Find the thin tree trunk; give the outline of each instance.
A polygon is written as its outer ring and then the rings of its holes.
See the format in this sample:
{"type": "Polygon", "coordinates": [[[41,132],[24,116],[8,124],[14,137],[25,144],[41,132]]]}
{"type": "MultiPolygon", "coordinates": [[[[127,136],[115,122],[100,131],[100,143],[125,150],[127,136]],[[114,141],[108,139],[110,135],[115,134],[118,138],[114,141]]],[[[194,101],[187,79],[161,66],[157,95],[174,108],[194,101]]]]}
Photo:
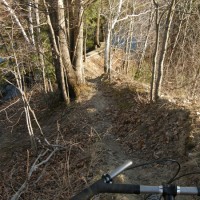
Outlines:
{"type": "MultiPolygon", "coordinates": [[[[47,0],[43,0],[43,3],[46,10],[46,14],[47,22],[50,31],[48,31],[49,38],[52,51],[52,58],[55,69],[56,80],[58,85],[58,88],[60,92],[60,98],[63,99],[62,90],[62,84],[60,76],[61,73],[60,54],[56,39],[56,35],[58,35],[57,27],[56,23],[57,19],[55,18],[57,18],[55,10],[53,11],[55,12],[50,11],[50,12],[49,11],[46,1],[47,0]],[[53,21],[54,25],[55,26],[56,26],[55,30],[52,23],[53,21]],[[49,13],[51,14],[51,18],[49,14],[49,13]]],[[[51,7],[50,8],[51,10],[51,7]]]]}
{"type": "Polygon", "coordinates": [[[133,35],[132,28],[133,24],[133,20],[131,20],[129,24],[128,36],[126,41],[125,54],[125,58],[123,64],[123,72],[124,70],[126,74],[128,74],[129,66],[130,48],[131,49],[133,35]]]}
{"type": "Polygon", "coordinates": [[[171,26],[174,13],[175,4],[175,0],[172,0],[170,5],[166,21],[164,34],[163,39],[160,55],[158,65],[158,75],[156,83],[155,93],[156,101],[160,95],[162,85],[163,77],[163,73],[165,57],[167,49],[169,36],[171,26]]]}
{"type": "MultiPolygon", "coordinates": [[[[77,84],[77,78],[72,66],[70,56],[68,47],[66,30],[65,21],[64,5],[63,0],[58,0],[57,4],[58,8],[57,12],[58,16],[59,37],[60,51],[61,55],[60,56],[62,60],[61,67],[62,67],[62,62],[64,67],[67,73],[68,78],[67,76],[69,87],[69,91],[70,97],[74,98],[78,98],[79,96],[79,88],[77,84]]],[[[63,92],[63,97],[67,104],[68,101],[66,88],[65,86],[65,91],[61,91],[63,92]]],[[[63,69],[61,68],[61,78],[63,79],[62,77],[63,73],[63,69]]],[[[64,90],[64,87],[63,88],[64,90]]]]}
{"type": "Polygon", "coordinates": [[[95,39],[95,48],[99,48],[100,46],[100,38],[99,40],[100,34],[100,12],[101,8],[99,6],[97,16],[96,26],[95,39]]]}
{"type": "Polygon", "coordinates": [[[114,28],[116,24],[120,14],[121,14],[121,10],[123,2],[123,0],[119,0],[119,3],[118,4],[116,13],[114,17],[111,16],[112,13],[110,13],[110,16],[108,18],[107,25],[107,29],[105,45],[104,60],[104,72],[110,75],[111,75],[111,55],[110,57],[111,51],[111,43],[112,35],[111,37],[112,31],[114,28]]]}
{"type": "MultiPolygon", "coordinates": [[[[179,35],[180,37],[182,27],[185,17],[187,18],[186,24],[186,28],[187,26],[188,17],[186,17],[186,13],[190,13],[191,11],[191,4],[193,0],[189,0],[191,1],[186,1],[184,5],[184,10],[182,11],[181,18],[178,29],[178,33],[176,35],[174,43],[172,49],[169,59],[169,63],[167,67],[168,67],[172,64],[174,52],[176,48],[177,44],[178,46],[179,35]],[[188,12],[187,10],[188,8],[188,12]]],[[[166,71],[167,75],[168,73],[168,68],[166,71]]]]}
{"type": "Polygon", "coordinates": [[[152,27],[152,23],[154,16],[153,8],[152,10],[149,17],[149,22],[147,30],[146,39],[145,37],[145,42],[141,57],[140,58],[139,63],[135,74],[137,77],[140,73],[141,67],[144,60],[145,54],[148,46],[148,42],[151,28],[152,27]]]}
{"type": "Polygon", "coordinates": [[[33,25],[32,10],[32,4],[33,6],[32,0],[28,0],[28,14],[29,28],[31,41],[34,47],[36,48],[35,41],[34,32],[33,25]]]}
{"type": "Polygon", "coordinates": [[[59,56],[60,52],[59,54],[59,50],[56,42],[56,35],[53,27],[49,13],[48,5],[47,4],[45,0],[43,0],[44,5],[46,10],[47,23],[49,27],[52,39],[52,44],[54,49],[57,56],[59,56]]]}
{"type": "Polygon", "coordinates": [[[42,47],[40,33],[41,35],[40,26],[39,28],[40,24],[40,17],[38,8],[39,4],[39,0],[35,0],[35,10],[36,26],[37,26],[36,31],[37,35],[36,33],[37,45],[36,44],[37,49],[39,58],[39,64],[42,69],[43,82],[45,94],[47,91],[47,83],[45,71],[45,67],[44,56],[43,57],[44,52],[42,47]]]}
{"type": "Polygon", "coordinates": [[[27,42],[28,43],[30,44],[30,41],[22,25],[19,20],[14,11],[9,5],[6,0],[2,0],[3,5],[5,6],[11,15],[15,20],[15,21],[19,27],[23,35],[23,36],[27,42]]]}
{"type": "Polygon", "coordinates": [[[85,29],[84,45],[84,61],[86,64],[87,60],[86,56],[87,50],[87,43],[86,45],[87,41],[87,26],[85,29]]]}
{"type": "Polygon", "coordinates": [[[22,82],[23,82],[20,70],[19,71],[19,67],[16,55],[14,51],[14,47],[13,46],[13,51],[16,67],[14,69],[14,73],[15,79],[17,83],[17,86],[22,96],[23,103],[24,105],[24,109],[26,117],[26,122],[31,143],[31,147],[36,153],[37,149],[37,145],[35,136],[33,131],[30,115],[29,105],[26,97],[25,91],[23,90],[23,86],[22,82]]]}
{"type": "Polygon", "coordinates": [[[150,98],[151,102],[154,102],[156,99],[155,95],[155,91],[157,75],[157,70],[158,66],[157,62],[158,56],[159,44],[160,40],[159,35],[160,24],[159,19],[159,9],[158,4],[154,2],[156,15],[155,18],[156,37],[155,46],[153,57],[152,68],[152,77],[151,81],[150,98]]]}
{"type": "Polygon", "coordinates": [[[67,11],[68,21],[67,25],[68,23],[68,35],[69,49],[71,61],[74,66],[74,64],[75,58],[74,60],[75,53],[74,55],[75,49],[75,30],[76,26],[75,28],[74,17],[75,17],[74,14],[74,0],[67,0],[68,2],[68,9],[67,11]]]}
{"type": "Polygon", "coordinates": [[[75,12],[76,18],[76,34],[75,57],[75,66],[77,78],[77,83],[79,84],[83,84],[85,83],[84,74],[83,57],[83,11],[84,13],[83,4],[83,0],[77,0],[76,3],[76,14],[75,12]]]}
{"type": "Polygon", "coordinates": [[[200,75],[200,66],[197,70],[194,80],[194,82],[191,88],[192,88],[191,93],[192,98],[194,98],[197,87],[197,85],[200,75]]]}
{"type": "MultiPolygon", "coordinates": [[[[187,32],[190,20],[191,15],[192,5],[193,0],[190,0],[189,3],[189,7],[187,13],[189,13],[191,14],[187,14],[186,17],[185,27],[183,33],[183,38],[181,44],[179,44],[180,48],[180,52],[176,63],[175,69],[179,68],[180,64],[181,57],[183,60],[185,56],[183,55],[185,54],[184,50],[187,34],[187,32]]],[[[175,75],[176,73],[175,77],[179,76],[178,75],[178,73],[176,69],[175,71],[175,75]]],[[[182,68],[184,68],[184,60],[182,63],[182,68]]]]}
{"type": "Polygon", "coordinates": [[[111,40],[111,32],[110,28],[108,28],[106,36],[105,46],[104,61],[104,71],[106,74],[110,72],[110,56],[111,40]]]}

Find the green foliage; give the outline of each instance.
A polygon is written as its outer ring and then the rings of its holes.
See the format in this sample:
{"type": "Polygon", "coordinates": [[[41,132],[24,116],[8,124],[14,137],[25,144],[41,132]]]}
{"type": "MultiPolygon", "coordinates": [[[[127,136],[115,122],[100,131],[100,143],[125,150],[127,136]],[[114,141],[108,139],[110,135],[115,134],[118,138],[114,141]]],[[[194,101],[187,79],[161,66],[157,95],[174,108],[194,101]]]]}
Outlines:
{"type": "Polygon", "coordinates": [[[89,6],[85,11],[85,17],[84,15],[85,19],[83,20],[85,20],[85,24],[92,27],[96,27],[96,23],[95,21],[97,17],[98,10],[100,5],[100,1],[99,0],[89,6]]]}
{"type": "Polygon", "coordinates": [[[85,11],[84,16],[84,30],[85,36],[87,33],[87,38],[86,45],[88,49],[93,48],[94,46],[94,37],[96,29],[96,22],[97,18],[98,10],[100,6],[100,2],[99,0],[89,6],[85,11]]]}

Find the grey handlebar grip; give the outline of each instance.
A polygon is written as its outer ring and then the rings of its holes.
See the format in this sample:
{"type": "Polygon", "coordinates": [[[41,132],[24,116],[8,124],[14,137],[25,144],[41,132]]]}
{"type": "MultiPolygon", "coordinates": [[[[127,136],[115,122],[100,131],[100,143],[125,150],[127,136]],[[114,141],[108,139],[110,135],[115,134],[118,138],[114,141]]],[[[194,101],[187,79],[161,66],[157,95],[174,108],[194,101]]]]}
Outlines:
{"type": "Polygon", "coordinates": [[[125,163],[114,170],[108,173],[111,179],[112,179],[118,175],[132,165],[134,163],[130,160],[128,161],[125,162],[125,163]]]}

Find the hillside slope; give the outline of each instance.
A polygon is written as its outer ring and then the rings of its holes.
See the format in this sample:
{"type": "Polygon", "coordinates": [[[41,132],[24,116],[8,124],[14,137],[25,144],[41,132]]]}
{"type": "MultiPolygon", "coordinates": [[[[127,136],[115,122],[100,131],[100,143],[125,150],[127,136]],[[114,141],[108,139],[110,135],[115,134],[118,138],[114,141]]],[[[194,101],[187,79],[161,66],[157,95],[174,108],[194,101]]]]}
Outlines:
{"type": "MultiPolygon", "coordinates": [[[[57,144],[65,148],[56,152],[47,163],[41,165],[28,181],[29,185],[22,195],[22,199],[68,199],[73,195],[101,176],[104,173],[118,166],[128,159],[132,159],[135,165],[145,163],[155,159],[170,158],[178,160],[183,167],[181,171],[182,174],[194,171],[200,171],[199,168],[200,161],[199,156],[199,127],[198,104],[194,104],[183,105],[183,102],[173,103],[164,98],[155,104],[150,104],[148,100],[148,87],[130,80],[126,77],[119,74],[114,74],[111,84],[103,74],[103,63],[101,55],[97,54],[88,58],[85,69],[87,84],[79,102],[74,102],[68,107],[59,103],[53,93],[51,102],[44,104],[39,93],[35,92],[37,101],[33,101],[35,110],[44,132],[49,141],[53,144],[57,144]]],[[[10,199],[11,196],[16,193],[27,178],[27,174],[33,164],[36,157],[29,149],[29,142],[25,122],[23,117],[18,120],[21,114],[20,110],[22,105],[18,102],[12,109],[6,109],[1,117],[0,124],[2,132],[0,134],[1,139],[0,142],[0,175],[1,179],[0,184],[0,195],[1,199],[10,199]],[[12,132],[8,125],[16,124],[12,132]]],[[[117,179],[118,182],[128,183],[153,184],[160,184],[168,181],[175,172],[175,165],[167,161],[166,165],[158,164],[147,166],[129,171],[117,179]]],[[[116,195],[101,195],[95,199],[144,199],[144,196],[116,195]]],[[[195,185],[199,183],[199,176],[195,174],[177,181],[178,184],[185,185],[183,184],[195,185]]],[[[40,158],[40,160],[45,159],[50,154],[51,150],[49,150],[45,157],[40,158]]],[[[41,147],[38,151],[44,151],[46,147],[41,147]]],[[[0,110],[4,109],[7,105],[2,105],[0,110]]],[[[36,135],[39,135],[39,130],[36,129],[36,135]]],[[[181,197],[180,199],[189,199],[181,197]]]]}

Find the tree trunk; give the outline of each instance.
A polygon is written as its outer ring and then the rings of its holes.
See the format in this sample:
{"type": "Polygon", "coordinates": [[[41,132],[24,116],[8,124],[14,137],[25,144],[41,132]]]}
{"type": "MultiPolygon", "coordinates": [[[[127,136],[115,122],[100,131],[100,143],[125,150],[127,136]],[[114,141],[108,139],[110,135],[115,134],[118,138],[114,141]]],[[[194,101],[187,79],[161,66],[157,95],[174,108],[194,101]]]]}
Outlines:
{"type": "Polygon", "coordinates": [[[133,35],[132,31],[133,27],[133,21],[132,19],[129,23],[128,35],[127,36],[125,50],[125,56],[123,64],[123,70],[126,74],[127,75],[128,75],[129,67],[129,61],[130,53],[132,42],[133,35]]]}
{"type": "Polygon", "coordinates": [[[174,12],[173,10],[175,6],[175,0],[172,0],[170,4],[166,20],[165,24],[165,28],[164,33],[161,44],[162,44],[161,48],[159,53],[158,53],[159,43],[159,24],[164,13],[163,11],[158,23],[158,9],[159,9],[158,5],[154,0],[154,4],[156,7],[156,44],[154,56],[153,65],[152,77],[151,88],[151,93],[150,95],[151,101],[157,101],[160,95],[161,87],[163,78],[163,74],[164,62],[167,48],[169,35],[171,25],[174,12]]]}
{"type": "MultiPolygon", "coordinates": [[[[55,8],[51,8],[51,16],[48,15],[49,11],[46,3],[45,0],[43,0],[45,6],[47,11],[47,19],[50,29],[51,35],[50,40],[52,44],[53,48],[52,54],[54,57],[53,59],[56,65],[55,66],[56,76],[58,84],[59,89],[61,92],[62,99],[67,103],[69,103],[68,93],[70,97],[70,98],[74,99],[79,97],[79,87],[77,83],[77,78],[74,70],[72,66],[68,47],[66,29],[65,20],[64,5],[63,0],[57,0],[56,4],[57,8],[56,12],[55,13],[55,8]],[[69,91],[66,90],[69,88],[69,91]]],[[[50,1],[50,5],[54,3],[50,1]]]]}
{"type": "Polygon", "coordinates": [[[48,23],[49,29],[48,34],[50,42],[52,52],[52,56],[53,64],[55,68],[55,70],[56,80],[58,85],[58,89],[60,92],[60,98],[63,99],[62,90],[62,83],[60,77],[61,72],[60,71],[60,54],[57,43],[56,36],[58,36],[58,29],[56,24],[57,20],[57,14],[54,9],[53,11],[50,6],[50,13],[47,4],[45,0],[43,0],[43,1],[46,11],[47,25],[48,23]]]}
{"type": "Polygon", "coordinates": [[[99,48],[100,46],[100,38],[99,40],[100,34],[100,6],[98,9],[97,18],[96,25],[95,40],[94,45],[95,43],[95,48],[99,48]]]}
{"type": "Polygon", "coordinates": [[[111,62],[110,57],[111,41],[111,30],[109,27],[107,30],[105,45],[104,61],[104,72],[107,73],[105,74],[110,73],[110,64],[111,62]]]}
{"type": "Polygon", "coordinates": [[[29,45],[30,43],[30,41],[25,31],[25,30],[20,22],[13,9],[11,8],[6,0],[2,0],[3,5],[6,7],[11,16],[14,16],[12,17],[16,20],[15,21],[19,27],[22,33],[24,38],[29,45]]]}
{"type": "Polygon", "coordinates": [[[87,60],[86,56],[87,50],[87,44],[86,46],[87,42],[87,26],[85,29],[84,44],[83,47],[84,45],[83,55],[84,53],[84,61],[86,64],[87,60]]]}
{"type": "Polygon", "coordinates": [[[68,30],[68,36],[69,48],[70,56],[72,64],[74,64],[74,59],[75,61],[74,57],[75,47],[75,30],[74,13],[74,1],[72,0],[67,0],[67,4],[68,8],[67,13],[68,21],[67,19],[68,28],[67,26],[68,30]]]}
{"type": "MultiPolygon", "coordinates": [[[[112,68],[111,61],[111,55],[110,57],[111,51],[111,42],[112,36],[111,38],[112,31],[114,28],[116,24],[120,14],[121,14],[122,4],[123,6],[123,0],[119,0],[117,7],[116,13],[114,17],[113,18],[112,13],[109,13],[109,16],[107,20],[107,28],[105,45],[104,60],[104,72],[110,75],[111,75],[111,66],[112,68]]],[[[108,3],[111,5],[111,2],[108,3]]],[[[111,76],[110,77],[111,79],[111,76]]]]}
{"type": "Polygon", "coordinates": [[[74,51],[75,56],[74,60],[76,73],[77,77],[77,83],[79,84],[83,84],[85,83],[84,74],[83,57],[83,10],[84,12],[83,5],[83,0],[77,0],[76,3],[76,11],[75,15],[76,29],[76,38],[75,53],[74,51]]]}
{"type": "Polygon", "coordinates": [[[66,30],[65,21],[64,5],[63,0],[58,0],[57,3],[58,9],[57,7],[58,21],[58,25],[59,29],[58,33],[59,39],[59,49],[60,51],[61,71],[60,77],[62,81],[62,93],[65,101],[68,102],[67,92],[66,90],[67,86],[63,83],[65,83],[64,79],[67,78],[67,79],[69,86],[69,93],[71,98],[78,98],[79,94],[79,89],[77,83],[77,78],[72,66],[68,47],[66,30]],[[64,77],[64,70],[66,70],[67,76],[67,77],[64,77]]]}
{"type": "Polygon", "coordinates": [[[156,88],[155,84],[157,79],[157,73],[158,69],[157,71],[158,65],[157,67],[158,52],[160,39],[159,36],[159,30],[160,26],[159,21],[159,8],[157,3],[153,4],[155,5],[155,13],[156,11],[155,21],[156,37],[155,46],[153,58],[152,65],[153,65],[152,68],[152,77],[151,81],[150,98],[151,102],[152,102],[156,101],[157,97],[156,95],[155,97],[155,86],[156,88]]]}
{"type": "Polygon", "coordinates": [[[175,0],[172,0],[170,5],[166,21],[164,34],[163,39],[160,55],[159,61],[158,64],[158,75],[156,83],[155,94],[156,99],[160,96],[161,88],[163,79],[163,75],[164,63],[166,52],[168,44],[169,35],[172,21],[173,17],[175,4],[175,0]]]}
{"type": "Polygon", "coordinates": [[[43,83],[44,87],[44,91],[47,92],[47,84],[45,72],[45,68],[44,55],[43,57],[44,52],[41,44],[41,40],[40,33],[41,33],[39,25],[40,25],[40,19],[38,7],[39,3],[39,0],[35,0],[35,10],[36,26],[37,26],[36,31],[36,36],[37,44],[36,46],[38,54],[39,60],[39,64],[42,69],[43,83]]]}
{"type": "Polygon", "coordinates": [[[28,0],[28,16],[29,28],[30,34],[31,42],[34,47],[36,47],[35,43],[34,32],[33,25],[32,10],[32,4],[33,6],[32,0],[28,0]]]}
{"type": "Polygon", "coordinates": [[[152,23],[154,16],[153,10],[152,10],[149,17],[149,22],[146,35],[145,42],[141,57],[140,58],[138,66],[136,71],[135,76],[139,76],[141,70],[142,64],[144,60],[145,54],[148,46],[148,42],[150,34],[151,26],[152,28],[152,23]]]}

